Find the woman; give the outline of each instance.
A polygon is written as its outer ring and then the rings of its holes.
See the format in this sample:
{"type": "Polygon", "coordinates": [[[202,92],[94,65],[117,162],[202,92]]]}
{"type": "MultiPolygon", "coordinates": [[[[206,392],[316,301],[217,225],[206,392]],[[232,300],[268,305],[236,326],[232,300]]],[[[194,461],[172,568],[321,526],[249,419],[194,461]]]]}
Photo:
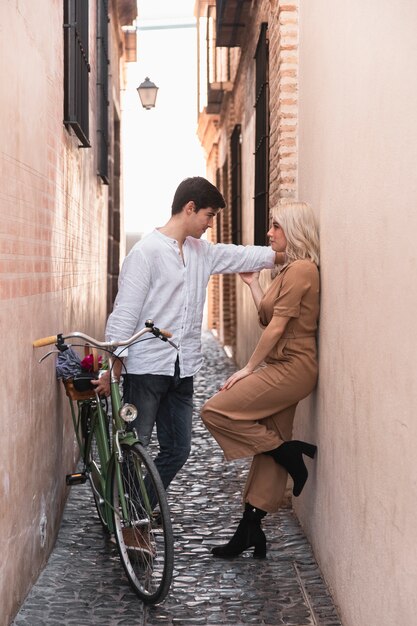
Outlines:
{"type": "Polygon", "coordinates": [[[207,401],[202,410],[203,421],[223,450],[227,460],[254,456],[244,491],[245,510],[235,533],[229,542],[211,549],[214,556],[227,558],[236,556],[248,548],[254,547],[253,557],[262,558],[266,557],[266,539],[261,527],[261,520],[268,513],[277,512],[284,493],[288,471],[294,481],[293,494],[299,496],[309,475],[302,454],[314,458],[317,446],[300,441],[291,441],[293,421],[297,403],[313,390],[316,384],[318,371],[317,363],[316,334],[319,310],[319,246],[318,229],[312,209],[307,203],[281,200],[273,212],[272,226],[268,232],[271,247],[276,252],[286,252],[286,262],[264,295],[259,283],[259,273],[241,274],[242,279],[249,285],[264,331],[253,353],[245,367],[229,377],[217,394],[207,401]]]}

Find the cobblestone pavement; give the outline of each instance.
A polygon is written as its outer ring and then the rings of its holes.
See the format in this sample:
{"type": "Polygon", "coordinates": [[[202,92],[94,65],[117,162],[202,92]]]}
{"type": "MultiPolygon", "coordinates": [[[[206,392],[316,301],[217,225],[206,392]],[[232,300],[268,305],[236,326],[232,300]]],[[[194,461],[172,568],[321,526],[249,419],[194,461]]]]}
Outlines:
{"type": "Polygon", "coordinates": [[[56,545],[47,565],[13,622],[14,626],[88,626],[92,625],[115,626],[210,625],[214,626],[273,625],[302,626],[342,626],[307,541],[291,509],[283,508],[279,514],[266,516],[263,524],[268,540],[268,558],[264,561],[254,560],[249,552],[237,559],[225,561],[211,557],[210,548],[230,537],[241,515],[241,492],[248,461],[225,463],[221,451],[201,423],[198,412],[207,397],[213,394],[227,375],[236,369],[210,334],[204,336],[206,364],[195,379],[195,412],[192,455],[179,476],[170,486],[169,494],[175,538],[175,564],[173,584],[169,594],[163,604],[153,607],[144,606],[128,585],[114,547],[103,534],[97,518],[88,485],[73,487],[67,505],[56,545]]]}

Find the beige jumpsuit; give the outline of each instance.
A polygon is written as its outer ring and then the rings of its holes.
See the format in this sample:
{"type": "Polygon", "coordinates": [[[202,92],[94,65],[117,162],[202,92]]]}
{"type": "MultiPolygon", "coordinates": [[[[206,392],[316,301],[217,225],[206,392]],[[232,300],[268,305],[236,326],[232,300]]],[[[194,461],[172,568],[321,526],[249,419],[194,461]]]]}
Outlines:
{"type": "Polygon", "coordinates": [[[291,439],[294,416],[297,403],[315,388],[318,373],[317,362],[316,335],[319,307],[319,274],[316,264],[306,260],[297,260],[284,267],[269,287],[259,306],[259,318],[262,325],[267,326],[273,316],[290,317],[284,333],[265,360],[266,364],[247,377],[240,380],[229,390],[219,392],[206,402],[202,410],[202,420],[223,450],[227,460],[254,456],[244,491],[244,501],[271,513],[277,511],[285,491],[287,472],[270,457],[261,453],[275,448],[291,439]]]}

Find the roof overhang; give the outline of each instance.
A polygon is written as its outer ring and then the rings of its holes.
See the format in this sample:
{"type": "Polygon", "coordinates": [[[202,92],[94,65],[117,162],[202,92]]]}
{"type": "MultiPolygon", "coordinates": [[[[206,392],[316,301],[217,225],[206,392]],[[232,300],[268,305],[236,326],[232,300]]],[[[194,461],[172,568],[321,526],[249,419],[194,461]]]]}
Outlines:
{"type": "Polygon", "coordinates": [[[137,0],[117,0],[117,7],[118,15],[120,26],[124,26],[129,25],[136,19],[137,15],[137,0]]]}

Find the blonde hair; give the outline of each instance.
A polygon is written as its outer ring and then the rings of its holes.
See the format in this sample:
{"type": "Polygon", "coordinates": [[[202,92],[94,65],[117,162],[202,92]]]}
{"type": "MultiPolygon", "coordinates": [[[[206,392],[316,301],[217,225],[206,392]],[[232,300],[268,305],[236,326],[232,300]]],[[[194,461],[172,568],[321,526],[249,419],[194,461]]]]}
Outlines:
{"type": "Polygon", "coordinates": [[[317,221],[310,205],[306,203],[287,199],[281,199],[271,212],[273,221],[276,221],[283,229],[287,242],[286,253],[288,261],[291,262],[296,260],[307,259],[319,266],[319,238],[317,221]]]}

